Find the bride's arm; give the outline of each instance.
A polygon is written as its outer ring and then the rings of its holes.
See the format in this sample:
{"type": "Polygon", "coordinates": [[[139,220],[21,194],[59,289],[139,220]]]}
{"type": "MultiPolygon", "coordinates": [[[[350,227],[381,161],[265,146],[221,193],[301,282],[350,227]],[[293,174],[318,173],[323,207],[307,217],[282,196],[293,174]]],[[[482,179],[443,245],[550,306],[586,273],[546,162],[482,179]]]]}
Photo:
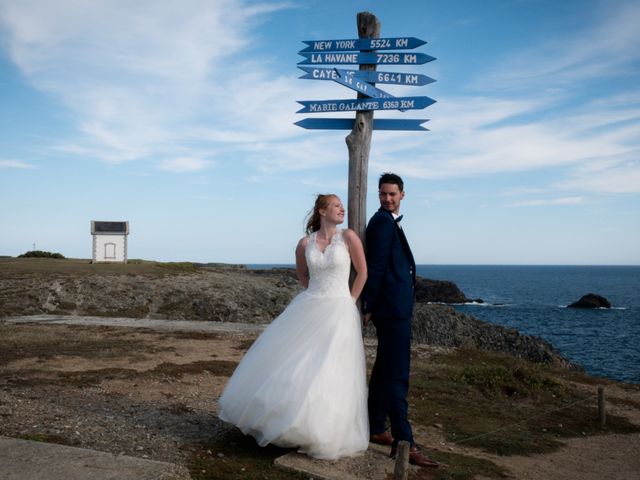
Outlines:
{"type": "Polygon", "coordinates": [[[357,234],[352,229],[346,229],[343,235],[346,241],[356,275],[351,290],[351,295],[355,301],[360,295],[367,279],[367,267],[366,260],[362,243],[357,234]]]}
{"type": "Polygon", "coordinates": [[[306,261],[305,252],[306,246],[308,242],[308,237],[303,237],[299,242],[296,248],[295,254],[296,262],[296,272],[299,280],[305,289],[308,287],[309,280],[309,276],[308,267],[306,261]]]}

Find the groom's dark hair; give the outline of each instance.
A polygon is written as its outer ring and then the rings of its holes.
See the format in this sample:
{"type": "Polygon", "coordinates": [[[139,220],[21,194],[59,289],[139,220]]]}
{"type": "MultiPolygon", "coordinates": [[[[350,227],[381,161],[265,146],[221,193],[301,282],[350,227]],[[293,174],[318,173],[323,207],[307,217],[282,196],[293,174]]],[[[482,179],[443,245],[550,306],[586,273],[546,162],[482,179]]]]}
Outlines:
{"type": "Polygon", "coordinates": [[[380,189],[382,184],[396,184],[401,192],[403,191],[404,184],[401,177],[393,173],[386,172],[382,174],[379,180],[378,187],[380,189]]]}

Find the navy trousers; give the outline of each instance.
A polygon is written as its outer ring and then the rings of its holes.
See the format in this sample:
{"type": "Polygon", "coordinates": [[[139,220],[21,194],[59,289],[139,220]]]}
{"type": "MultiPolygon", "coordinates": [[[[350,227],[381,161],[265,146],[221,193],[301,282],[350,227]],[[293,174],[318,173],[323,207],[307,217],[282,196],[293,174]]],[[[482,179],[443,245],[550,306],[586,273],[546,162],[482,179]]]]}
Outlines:
{"type": "Polygon", "coordinates": [[[391,427],[391,433],[395,441],[405,440],[414,445],[412,430],[408,420],[408,406],[407,397],[409,384],[411,331],[411,319],[377,319],[373,317],[373,322],[375,326],[378,340],[377,354],[370,378],[368,397],[368,404],[371,435],[386,432],[387,418],[389,418],[391,427]]]}

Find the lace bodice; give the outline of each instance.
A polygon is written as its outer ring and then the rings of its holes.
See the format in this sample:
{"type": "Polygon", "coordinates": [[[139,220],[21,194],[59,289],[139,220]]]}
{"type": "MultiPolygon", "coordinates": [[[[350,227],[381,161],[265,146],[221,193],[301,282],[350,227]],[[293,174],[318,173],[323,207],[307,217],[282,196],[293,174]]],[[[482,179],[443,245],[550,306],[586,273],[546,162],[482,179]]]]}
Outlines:
{"type": "Polygon", "coordinates": [[[337,230],[323,253],[316,244],[316,232],[311,233],[305,252],[305,256],[310,277],[307,292],[313,295],[331,297],[343,297],[350,296],[349,284],[350,266],[351,262],[349,253],[343,239],[343,230],[337,230]]]}

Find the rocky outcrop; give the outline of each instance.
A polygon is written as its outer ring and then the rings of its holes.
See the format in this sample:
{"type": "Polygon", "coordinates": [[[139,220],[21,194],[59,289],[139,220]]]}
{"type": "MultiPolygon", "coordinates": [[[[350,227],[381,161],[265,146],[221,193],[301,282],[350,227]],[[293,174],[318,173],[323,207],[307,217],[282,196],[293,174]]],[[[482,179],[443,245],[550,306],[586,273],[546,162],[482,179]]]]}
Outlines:
{"type": "Polygon", "coordinates": [[[588,293],[580,298],[578,301],[568,305],[568,308],[583,308],[588,309],[607,308],[611,308],[610,302],[605,298],[599,295],[592,293],[588,293]]]}
{"type": "Polygon", "coordinates": [[[567,368],[578,368],[559,354],[551,344],[540,338],[521,334],[517,330],[488,323],[456,311],[454,308],[444,305],[419,304],[415,305],[413,327],[413,342],[450,347],[476,348],[484,350],[504,352],[514,356],[538,363],[552,364],[567,368]]]}
{"type": "MultiPolygon", "coordinates": [[[[252,323],[270,323],[287,305],[293,296],[301,290],[294,269],[253,270],[226,266],[209,265],[190,271],[179,271],[159,274],[127,273],[100,274],[88,266],[71,273],[48,272],[0,274],[0,317],[41,314],[56,314],[184,320],[218,321],[252,323]]],[[[414,342],[449,347],[474,347],[487,350],[500,351],[533,361],[570,366],[549,344],[541,339],[520,334],[515,330],[493,325],[458,312],[449,306],[426,303],[439,302],[465,303],[466,297],[453,283],[419,279],[420,291],[413,324],[414,342]],[[426,293],[423,287],[432,289],[426,293]]]]}
{"type": "Polygon", "coordinates": [[[416,301],[422,303],[439,303],[454,304],[469,303],[473,302],[482,303],[482,299],[471,300],[462,292],[454,282],[428,279],[416,276],[416,301]]]}
{"type": "Polygon", "coordinates": [[[43,314],[71,314],[78,315],[187,320],[222,321],[250,323],[267,323],[281,312],[300,288],[296,279],[287,273],[221,267],[201,269],[193,273],[176,273],[165,275],[148,275],[140,274],[112,275],[91,274],[85,275],[23,275],[0,279],[0,317],[5,316],[43,314]]]}

